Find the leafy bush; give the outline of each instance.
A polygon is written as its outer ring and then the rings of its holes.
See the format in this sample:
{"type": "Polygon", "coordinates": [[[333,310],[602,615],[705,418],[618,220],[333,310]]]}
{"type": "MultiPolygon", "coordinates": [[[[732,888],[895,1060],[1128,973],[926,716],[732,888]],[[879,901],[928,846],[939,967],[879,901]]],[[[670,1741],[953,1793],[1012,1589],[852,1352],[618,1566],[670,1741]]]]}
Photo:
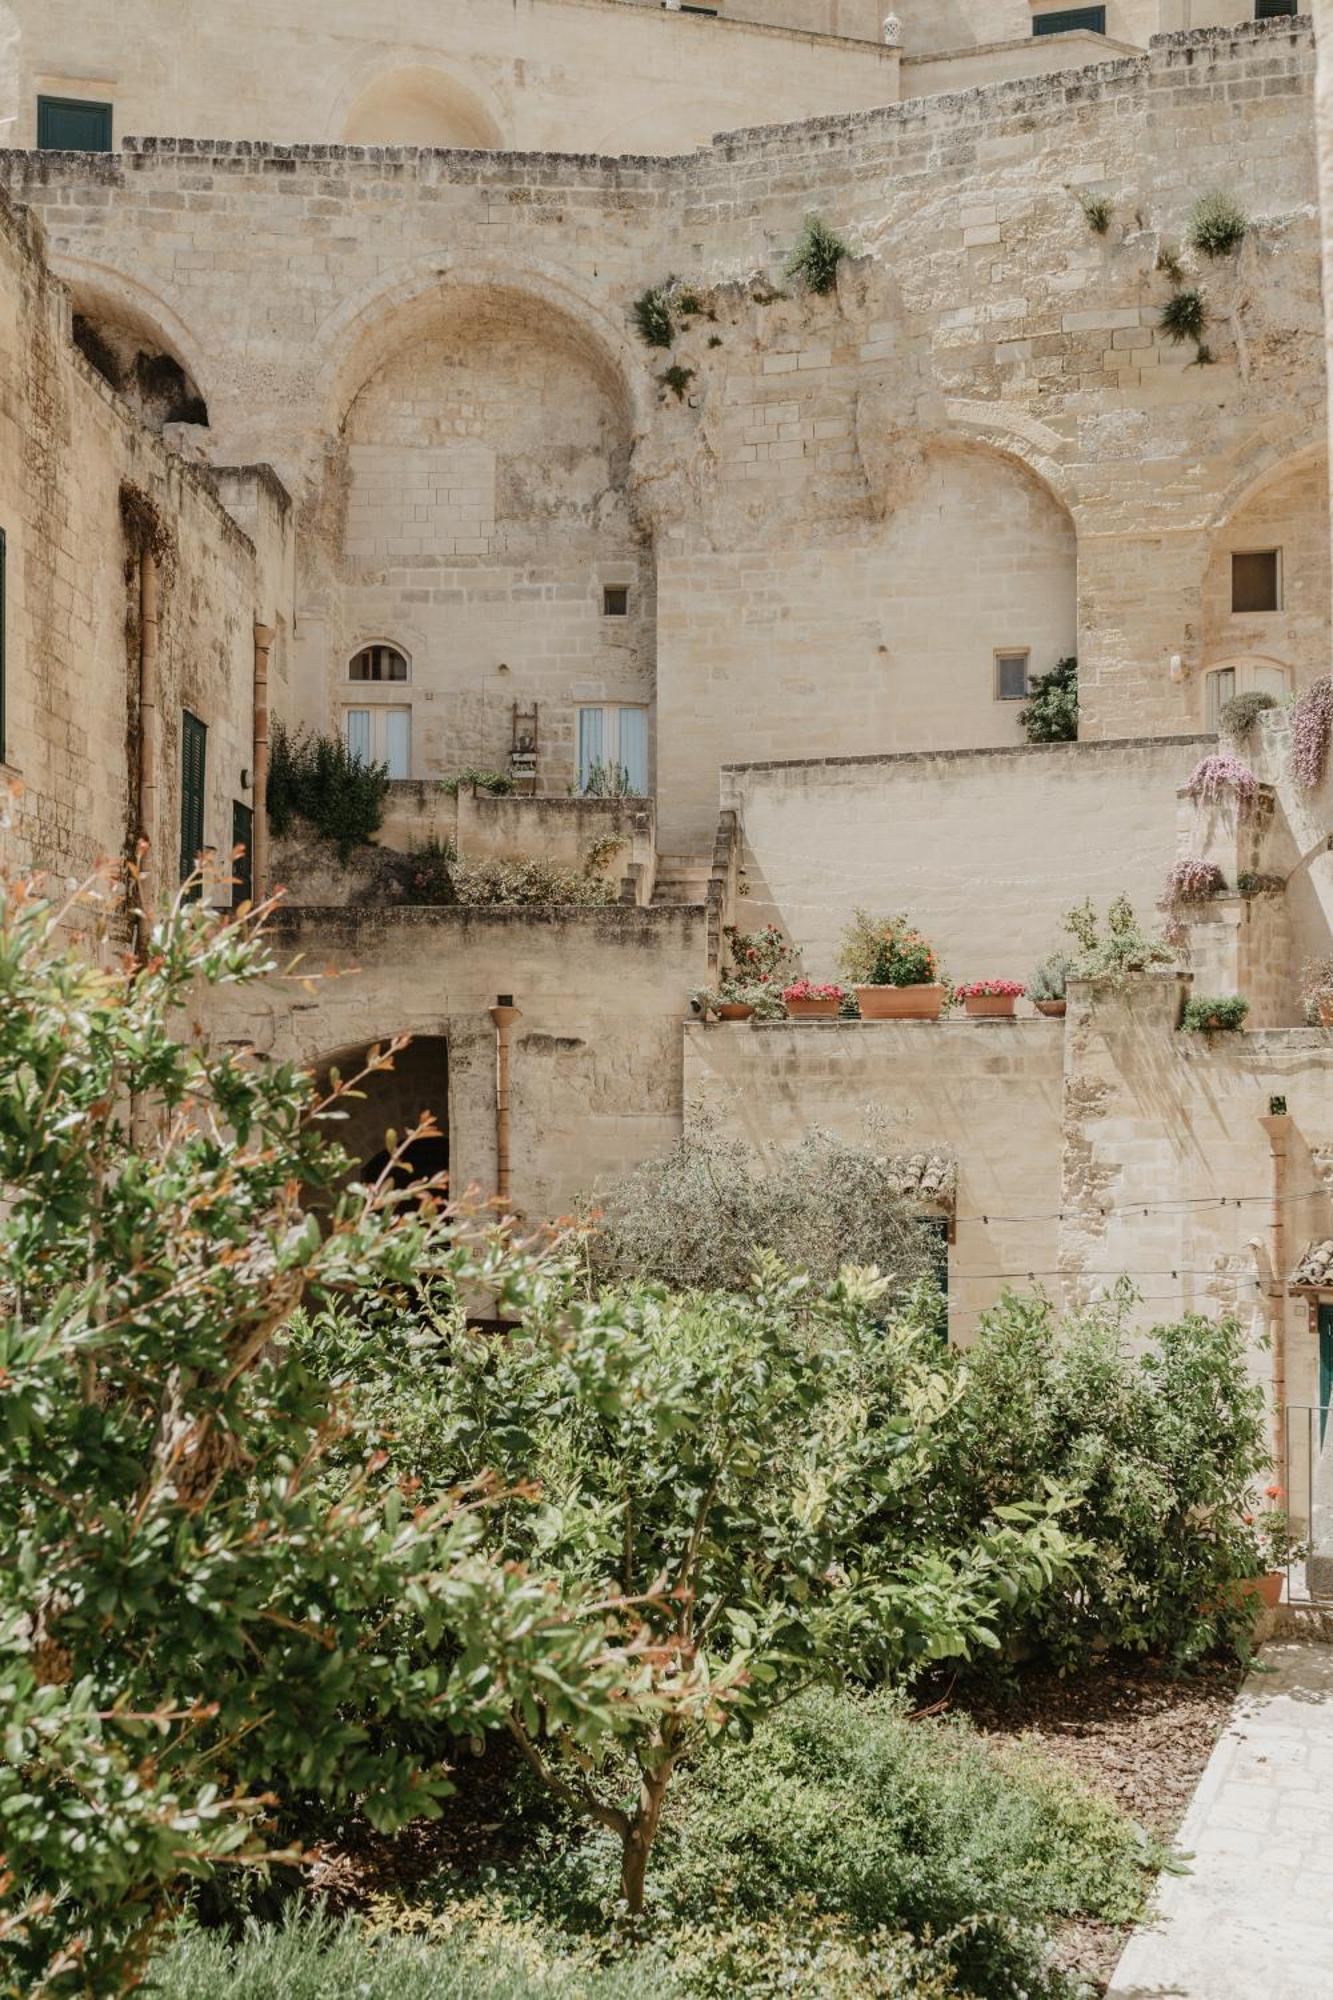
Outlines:
{"type": "Polygon", "coordinates": [[[619,901],[619,885],[594,868],[565,868],[538,859],[493,859],[476,863],[456,862],[451,871],[455,900],[463,906],[608,906],[619,901]]]}
{"type": "Polygon", "coordinates": [[[344,865],[355,848],[370,842],[381,826],[389,782],[387,765],[365,763],[354,756],[340,736],[311,736],[302,731],[293,736],[279,723],[273,731],[266,797],[271,830],[279,839],[289,832],[296,818],[304,819],[318,836],[334,844],[344,865]]]}
{"type": "Polygon", "coordinates": [[[1071,656],[1061,661],[1049,673],[1038,677],[1032,682],[1029,702],[1019,713],[1019,720],[1030,743],[1077,741],[1079,711],[1078,663],[1076,657],[1071,656]]]}
{"type": "Polygon", "coordinates": [[[456,797],[462,789],[471,789],[495,796],[508,796],[514,792],[513,778],[498,772],[468,766],[451,778],[441,782],[441,791],[450,796],[456,797]]]}
{"type": "Polygon", "coordinates": [[[1192,800],[1214,807],[1231,799],[1235,801],[1239,812],[1243,814],[1252,809],[1259,796],[1258,781],[1249,766],[1230,752],[1220,752],[1201,759],[1192,772],[1185,789],[1192,800]]]}
{"type": "Polygon", "coordinates": [[[1030,977],[1028,984],[1028,996],[1035,1002],[1052,1002],[1066,999],[1068,978],[1071,972],[1072,962],[1067,954],[1057,953],[1047,958],[1030,977]]]}
{"type": "Polygon", "coordinates": [[[628,769],[622,764],[596,760],[589,767],[583,782],[582,795],[590,797],[624,797],[635,796],[631,784],[628,769]]]}
{"type": "Polygon", "coordinates": [[[1280,892],[1285,889],[1285,879],[1281,874],[1250,871],[1240,871],[1237,880],[1237,891],[1243,895],[1253,895],[1265,893],[1280,892]]]}
{"type": "Polygon", "coordinates": [[[1199,198],[1192,209],[1187,238],[1195,251],[1214,259],[1230,254],[1243,239],[1249,227],[1249,218],[1230,195],[1215,190],[1199,198]]]}
{"type": "Polygon", "coordinates": [[[1162,306],[1159,316],[1159,326],[1177,346],[1187,340],[1202,341],[1208,318],[1208,311],[1204,295],[1201,291],[1191,288],[1175,292],[1162,306]]]}
{"type": "Polygon", "coordinates": [[[746,1289],[761,1250],[772,1250],[789,1263],[808,1270],[817,1284],[831,1283],[844,1264],[873,1265],[892,1275],[900,1292],[936,1270],[937,1237],[913,1211],[903,1191],[903,1168],[874,1144],[853,1144],[825,1133],[812,1132],[792,1151],[764,1161],[741,1142],[723,1138],[705,1124],[688,1131],[669,1154],[646,1162],[604,1196],[589,1252],[598,1275],[666,1283],[681,1289],[746,1289]]]}
{"type": "Polygon", "coordinates": [[[943,978],[936,953],[920,933],[910,926],[904,914],[891,917],[876,916],[858,907],[844,933],[838,959],[839,969],[855,984],[899,987],[937,982],[943,978]]]}
{"type": "Polygon", "coordinates": [[[1269,692],[1253,691],[1233,696],[1222,707],[1219,717],[1221,733],[1236,740],[1240,740],[1247,735],[1260,715],[1278,707],[1277,699],[1269,692]]]}
{"type": "Polygon", "coordinates": [[[1327,767],[1330,740],[1333,735],[1333,677],[1327,676],[1315,682],[1301,694],[1294,706],[1292,716],[1291,771],[1296,784],[1302,790],[1316,789],[1322,781],[1327,767]]]}
{"type": "Polygon", "coordinates": [[[1122,893],[1109,904],[1105,919],[1105,931],[1090,900],[1068,912],[1065,924],[1079,948],[1070,970],[1075,977],[1097,980],[1109,980],[1119,985],[1131,977],[1149,972],[1153,966],[1173,963],[1175,955],[1170,946],[1160,939],[1149,937],[1139,925],[1129,899],[1122,893]]]}
{"type": "Polygon", "coordinates": [[[671,280],[665,285],[647,289],[633,302],[632,315],[637,329],[644,342],[651,347],[669,349],[675,337],[675,326],[671,300],[671,280]]]}
{"type": "Polygon", "coordinates": [[[1183,1011],[1181,1026],[1185,1031],[1206,1033],[1241,1030],[1250,1010],[1250,1003],[1243,996],[1216,997],[1194,996],[1188,1000],[1183,1011]]]}
{"type": "MultiPolygon", "coordinates": [[[[103,969],[67,946],[63,912],[21,887],[0,894],[0,1301],[5,1366],[0,1465],[0,1683],[5,1692],[0,1797],[6,1867],[0,1874],[0,1986],[16,1992],[117,1992],[136,1984],[146,1939],[183,1883],[287,1854],[292,1798],[357,1805],[381,1829],[439,1810],[444,1731],[491,1727],[548,1672],[543,1716],[597,1741],[613,1695],[633,1706],[636,1669],[608,1639],[604,1615],[578,1616],[556,1586],[482,1555],[481,1495],[454,1490],[417,1509],[373,1476],[378,1439],[313,1379],[278,1333],[297,1302],[398,1292],[432,1269],[458,1282],[506,1282],[511,1254],[498,1242],[471,1249],[426,1189],[399,1195],[389,1172],[373,1190],[341,1189],[350,1162],[324,1139],[342,1092],[316,1105],[312,1080],[291,1066],[174,1035],[199,987],[252,982],[275,968],[252,924],[215,920],[188,898],[154,928],[145,965],[103,969]],[[329,1463],[345,1433],[346,1473],[329,1463]]],[[[368,1070],[391,1068],[393,1050],[371,1053],[368,1070]]]]}
{"type": "Polygon", "coordinates": [[[1048,1300],[1010,1296],[981,1319],[977,1342],[961,1360],[966,1382],[936,1435],[947,1439],[927,1502],[932,1529],[949,1540],[965,1534],[969,1524],[1048,1479],[1072,1497],[1067,1527],[1083,1548],[1070,1575],[1019,1623],[1030,1646],[1064,1667],[1081,1667],[1102,1648],[1152,1654],[1181,1665],[1220,1644],[1247,1645],[1253,1613],[1237,1596],[1237,1581],[1262,1569],[1253,1529],[1244,1519],[1268,1458],[1263,1392],[1250,1379],[1245,1335],[1236,1321],[1190,1317],[1158,1328],[1142,1352],[1132,1349],[1127,1293],[1061,1322],[1048,1300]]]}
{"type": "Polygon", "coordinates": [[[456,847],[451,840],[442,841],[432,836],[422,847],[406,854],[395,853],[386,857],[390,879],[396,884],[403,901],[409,905],[430,906],[447,906],[458,901],[453,878],[457,863],[456,847]]]}
{"type": "Polygon", "coordinates": [[[816,214],[807,217],[800,236],[784,270],[788,278],[799,277],[811,292],[821,296],[831,293],[836,286],[838,266],[842,260],[852,254],[850,247],[834,228],[816,214]]]}
{"type": "Polygon", "coordinates": [[[683,401],[691,385],[696,380],[697,370],[678,363],[667,368],[659,379],[664,388],[670,390],[678,402],[683,401]]]}

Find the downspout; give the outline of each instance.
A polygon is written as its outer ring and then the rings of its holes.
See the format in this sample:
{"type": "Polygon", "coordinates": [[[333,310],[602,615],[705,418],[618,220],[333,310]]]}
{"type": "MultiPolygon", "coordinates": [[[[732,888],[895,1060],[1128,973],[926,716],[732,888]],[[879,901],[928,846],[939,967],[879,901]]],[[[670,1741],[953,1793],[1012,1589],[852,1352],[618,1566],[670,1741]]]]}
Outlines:
{"type": "Polygon", "coordinates": [[[251,862],[252,900],[256,905],[263,900],[268,888],[268,851],[267,788],[269,764],[269,660],[276,629],[256,622],[254,626],[253,725],[252,779],[253,783],[253,818],[251,862]]]}
{"type": "Polygon", "coordinates": [[[496,1194],[498,1200],[507,1211],[510,1203],[511,1172],[510,1161],[510,1029],[513,1022],[522,1016],[511,995],[500,995],[490,1013],[497,1030],[496,1094],[496,1194]]]}
{"type": "Polygon", "coordinates": [[[146,959],[152,924],[155,881],[154,846],[158,812],[158,774],[160,731],[159,685],[159,578],[157,557],[150,546],[144,545],[140,558],[139,681],[139,786],[138,913],[137,920],[139,957],[146,959]]]}
{"type": "Polygon", "coordinates": [[[1269,1259],[1269,1326],[1273,1360],[1274,1428],[1273,1456],[1277,1480],[1285,1492],[1288,1483],[1286,1293],[1287,1276],[1286,1205],[1288,1174],[1288,1143],[1292,1122],[1289,1113],[1269,1114],[1260,1120],[1269,1137],[1272,1166],[1270,1216],[1267,1230],[1269,1259]]]}

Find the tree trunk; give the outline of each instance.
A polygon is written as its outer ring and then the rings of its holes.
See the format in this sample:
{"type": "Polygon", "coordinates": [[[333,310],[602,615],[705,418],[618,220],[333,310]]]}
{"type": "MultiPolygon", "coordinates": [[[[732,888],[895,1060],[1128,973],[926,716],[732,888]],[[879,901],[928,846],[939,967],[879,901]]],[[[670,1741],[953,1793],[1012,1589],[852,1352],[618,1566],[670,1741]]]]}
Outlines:
{"type": "Polygon", "coordinates": [[[636,1917],[643,1914],[647,1866],[658,1829],[666,1793],[674,1766],[674,1760],[668,1760],[664,1765],[642,1778],[639,1803],[623,1842],[622,1855],[621,1893],[630,1914],[636,1917]]]}

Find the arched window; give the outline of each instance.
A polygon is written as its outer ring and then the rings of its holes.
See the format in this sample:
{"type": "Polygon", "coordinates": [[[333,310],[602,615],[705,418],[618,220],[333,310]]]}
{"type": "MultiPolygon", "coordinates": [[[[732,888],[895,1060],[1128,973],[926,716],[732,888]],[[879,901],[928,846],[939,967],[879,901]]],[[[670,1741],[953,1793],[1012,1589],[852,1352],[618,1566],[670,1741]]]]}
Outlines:
{"type": "Polygon", "coordinates": [[[1239,694],[1262,693],[1270,695],[1280,703],[1290,692],[1290,674],[1284,667],[1272,662],[1256,660],[1241,660],[1208,672],[1204,680],[1204,727],[1210,733],[1216,733],[1220,726],[1222,712],[1227,702],[1239,694]]]}
{"type": "Polygon", "coordinates": [[[406,683],[409,679],[409,667],[407,658],[399,649],[387,644],[373,644],[362,648],[349,664],[349,680],[354,683],[406,683]]]}

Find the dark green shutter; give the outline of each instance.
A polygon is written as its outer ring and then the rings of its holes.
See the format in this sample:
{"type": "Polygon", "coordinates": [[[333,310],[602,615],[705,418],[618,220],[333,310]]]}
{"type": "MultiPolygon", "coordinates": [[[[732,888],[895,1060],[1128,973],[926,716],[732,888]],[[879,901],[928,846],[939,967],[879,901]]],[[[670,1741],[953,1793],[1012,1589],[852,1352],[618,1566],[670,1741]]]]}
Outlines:
{"type": "Polygon", "coordinates": [[[1101,34],[1106,32],[1106,5],[1096,5],[1069,9],[1034,17],[1033,22],[1033,33],[1039,35],[1087,30],[1101,34]]]}
{"type": "Polygon", "coordinates": [[[234,907],[253,900],[253,810],[240,801],[233,801],[232,826],[232,850],[231,871],[234,881],[232,902],[234,907]]]}
{"type": "Polygon", "coordinates": [[[1333,1401],[1333,1306],[1321,1303],[1318,1308],[1319,1359],[1319,1435],[1321,1446],[1324,1440],[1330,1405],[1333,1401]]]}
{"type": "Polygon", "coordinates": [[[1297,15],[1299,10],[1297,0],[1256,0],[1256,9],[1255,18],[1259,21],[1297,15]]]}
{"type": "Polygon", "coordinates": [[[110,152],[113,144],[113,106],[108,103],[62,98],[38,97],[37,144],[39,150],[110,152]]]}
{"type": "Polygon", "coordinates": [[[207,728],[205,724],[188,711],[182,711],[182,768],[180,873],[182,882],[195,872],[204,844],[207,728]]]}

